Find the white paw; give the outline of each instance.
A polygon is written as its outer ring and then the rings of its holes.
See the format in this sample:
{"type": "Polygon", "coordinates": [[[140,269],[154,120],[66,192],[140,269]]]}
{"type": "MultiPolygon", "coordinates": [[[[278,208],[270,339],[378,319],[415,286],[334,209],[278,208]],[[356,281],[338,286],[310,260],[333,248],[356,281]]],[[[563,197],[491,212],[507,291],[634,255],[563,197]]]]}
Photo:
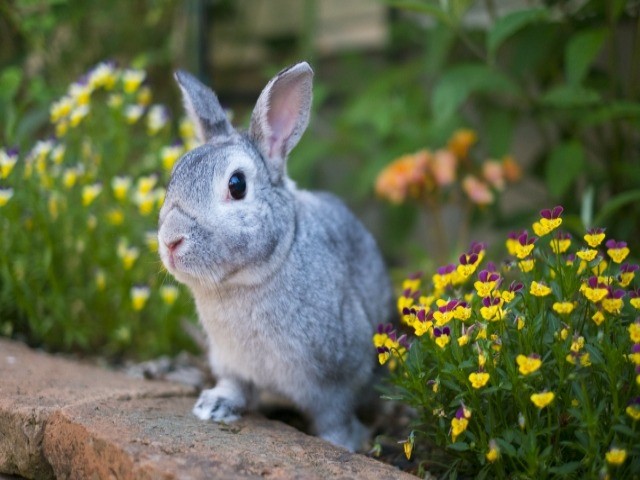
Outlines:
{"type": "Polygon", "coordinates": [[[242,409],[242,404],[237,399],[233,399],[222,396],[219,389],[214,388],[209,390],[203,390],[192,411],[195,416],[202,420],[212,420],[216,422],[229,423],[239,420],[242,409]]]}

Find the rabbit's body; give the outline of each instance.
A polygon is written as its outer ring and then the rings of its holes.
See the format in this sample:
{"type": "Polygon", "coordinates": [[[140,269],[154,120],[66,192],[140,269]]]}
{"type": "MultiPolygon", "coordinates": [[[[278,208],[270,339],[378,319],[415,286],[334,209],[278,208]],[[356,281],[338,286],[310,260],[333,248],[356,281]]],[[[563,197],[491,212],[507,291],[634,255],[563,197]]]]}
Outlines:
{"type": "MultiPolygon", "coordinates": [[[[199,418],[230,422],[253,404],[255,388],[271,390],[288,398],[311,418],[318,435],[353,450],[360,446],[364,431],[353,413],[361,391],[370,378],[375,360],[370,341],[376,324],[386,320],[390,311],[391,291],[382,260],[372,236],[338,199],[327,193],[314,193],[297,189],[284,170],[284,158],[295,143],[285,134],[283,155],[270,155],[269,140],[275,135],[257,119],[247,134],[237,134],[219,118],[201,118],[214,107],[193,105],[207,93],[190,77],[178,76],[189,106],[193,108],[205,131],[209,142],[185,155],[174,170],[160,218],[159,238],[161,258],[173,275],[192,289],[200,320],[208,334],[210,363],[218,382],[214,389],[204,391],[193,410],[199,418]],[[237,186],[246,187],[241,198],[236,200],[237,186]],[[215,135],[216,128],[224,130],[225,135],[215,135]]],[[[310,75],[308,65],[300,64],[276,77],[265,89],[268,101],[262,107],[259,100],[253,118],[259,117],[264,108],[275,109],[280,94],[290,101],[292,88],[310,89],[310,75]],[[284,77],[287,89],[273,92],[284,77]],[[293,80],[287,78],[287,72],[297,68],[293,80]]],[[[285,119],[269,118],[270,124],[283,125],[294,116],[297,123],[289,122],[289,133],[301,135],[308,117],[300,119],[309,105],[300,93],[302,105],[285,103],[285,119]]]]}

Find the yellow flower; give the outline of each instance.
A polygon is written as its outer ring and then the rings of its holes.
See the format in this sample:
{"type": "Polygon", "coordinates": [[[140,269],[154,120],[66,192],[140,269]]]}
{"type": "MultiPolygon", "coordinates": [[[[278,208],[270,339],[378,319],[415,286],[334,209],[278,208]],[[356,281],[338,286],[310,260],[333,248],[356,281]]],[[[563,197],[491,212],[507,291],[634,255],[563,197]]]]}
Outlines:
{"type": "Polygon", "coordinates": [[[451,430],[452,442],[455,442],[458,436],[464,432],[467,428],[469,421],[465,417],[459,418],[454,417],[451,421],[451,430]]]}
{"type": "Polygon", "coordinates": [[[630,304],[636,309],[640,310],[640,297],[630,298],[630,304]]]}
{"type": "Polygon", "coordinates": [[[516,361],[519,367],[519,372],[523,375],[528,375],[538,370],[541,366],[542,362],[538,355],[533,355],[525,356],[521,354],[516,357],[516,361]]]}
{"type": "Polygon", "coordinates": [[[195,128],[193,124],[189,119],[185,117],[180,121],[179,128],[179,133],[181,138],[186,142],[195,138],[195,128]]]}
{"type": "Polygon", "coordinates": [[[449,344],[450,340],[450,336],[448,335],[444,334],[440,336],[435,338],[435,343],[443,350],[445,346],[449,344]]]}
{"type": "Polygon", "coordinates": [[[128,247],[125,241],[121,240],[118,244],[117,251],[117,256],[122,259],[124,269],[127,270],[131,269],[133,265],[139,256],[140,252],[138,248],[134,247],[128,247]]]}
{"type": "Polygon", "coordinates": [[[133,201],[138,207],[140,214],[144,216],[149,215],[153,210],[155,204],[155,200],[154,196],[150,193],[145,194],[137,191],[134,196],[133,201]]]}
{"type": "MultiPolygon", "coordinates": [[[[483,368],[485,366],[486,362],[486,355],[482,352],[481,351],[478,355],[478,364],[480,368],[483,368]]],[[[484,330],[485,334],[484,338],[486,338],[486,330],[484,330]]]]}
{"type": "Polygon", "coordinates": [[[533,250],[535,246],[533,243],[526,245],[522,245],[518,243],[515,248],[516,256],[520,259],[522,260],[529,256],[533,250]]]}
{"type": "Polygon", "coordinates": [[[569,314],[574,310],[575,306],[573,302],[555,302],[552,307],[554,311],[555,311],[560,314],[569,314]]]}
{"type": "Polygon", "coordinates": [[[160,288],[160,294],[162,299],[165,304],[170,306],[174,304],[178,296],[179,291],[177,287],[173,285],[166,285],[160,288]]]}
{"type": "Polygon", "coordinates": [[[108,99],[107,100],[107,104],[110,108],[115,109],[119,109],[124,103],[124,97],[120,94],[114,94],[116,93],[109,95],[108,99]]]}
{"type": "Polygon", "coordinates": [[[530,289],[530,294],[536,296],[541,297],[549,295],[552,291],[551,288],[543,284],[544,283],[539,283],[535,281],[534,280],[531,284],[530,289]]]}
{"type": "Polygon", "coordinates": [[[552,392],[543,392],[539,393],[531,394],[530,399],[534,405],[540,409],[542,409],[549,405],[555,398],[555,394],[552,392]]]}
{"type": "Polygon", "coordinates": [[[150,291],[149,287],[145,286],[134,286],[130,292],[132,307],[135,311],[139,311],[143,309],[150,295],[150,291]]]}
{"type": "Polygon", "coordinates": [[[158,179],[156,175],[149,175],[147,176],[143,176],[138,179],[137,184],[137,191],[141,194],[145,194],[149,193],[153,189],[156,184],[158,179]]]}
{"type": "Polygon", "coordinates": [[[605,455],[606,461],[611,465],[617,466],[623,464],[626,459],[627,454],[626,450],[622,449],[615,448],[611,448],[605,455]]]}
{"type": "Polygon", "coordinates": [[[158,241],[157,232],[155,231],[150,231],[145,233],[145,242],[150,250],[153,252],[157,252],[158,250],[158,241]]]}
{"type": "Polygon", "coordinates": [[[590,247],[594,248],[601,244],[605,237],[604,229],[592,229],[585,234],[583,238],[590,247]]]}
{"type": "Polygon", "coordinates": [[[104,291],[106,286],[106,275],[104,271],[100,269],[95,272],[95,278],[96,286],[99,291],[104,291]]]}
{"type": "Polygon", "coordinates": [[[635,421],[640,420],[640,405],[636,404],[632,405],[629,405],[625,410],[628,416],[629,416],[635,421]]]}
{"type": "Polygon", "coordinates": [[[560,331],[560,337],[562,340],[566,340],[568,338],[569,334],[570,333],[568,328],[566,327],[560,331]]]}
{"type": "Polygon", "coordinates": [[[602,307],[608,312],[612,314],[619,314],[624,304],[622,298],[604,298],[601,302],[602,307]]]}
{"type": "Polygon", "coordinates": [[[527,273],[533,270],[535,263],[534,259],[526,259],[519,262],[518,261],[518,266],[523,273],[527,273]]]}
{"type": "Polygon", "coordinates": [[[54,164],[59,165],[61,164],[65,154],[66,148],[64,144],[58,144],[51,152],[51,158],[54,163],[54,164]]]}
{"type": "Polygon", "coordinates": [[[486,454],[486,459],[491,463],[492,463],[498,460],[500,456],[500,451],[498,446],[494,439],[489,442],[489,450],[486,454]]]}
{"type": "Polygon", "coordinates": [[[406,458],[409,460],[411,457],[414,444],[414,438],[412,433],[404,443],[403,441],[403,448],[406,458]]]}
{"type": "Polygon", "coordinates": [[[72,109],[74,105],[73,101],[70,97],[66,96],[53,103],[50,109],[50,121],[53,123],[57,123],[62,119],[68,116],[72,109]]]}
{"type": "Polygon", "coordinates": [[[571,240],[568,238],[555,238],[550,241],[550,246],[554,254],[564,253],[568,250],[571,245],[571,240]]]}
{"type": "Polygon", "coordinates": [[[125,199],[132,182],[131,178],[127,176],[123,177],[115,176],[111,181],[111,185],[114,195],[116,199],[121,201],[125,199]]]}
{"type": "Polygon", "coordinates": [[[85,207],[91,204],[95,199],[102,191],[102,185],[98,183],[95,184],[83,186],[82,193],[82,203],[85,207]]]}
{"type": "Polygon", "coordinates": [[[575,338],[572,343],[570,348],[572,352],[578,352],[582,350],[585,344],[585,340],[583,336],[578,336],[580,337],[575,338]]]}
{"type": "Polygon", "coordinates": [[[89,105],[80,105],[73,109],[69,117],[69,124],[72,128],[78,126],[84,118],[88,115],[90,110],[89,105]]]}
{"type": "Polygon", "coordinates": [[[168,124],[169,117],[166,108],[160,105],[153,105],[149,110],[147,117],[147,131],[149,135],[154,135],[157,133],[168,124]]]}
{"type": "Polygon", "coordinates": [[[68,93],[72,100],[79,106],[87,106],[90,101],[90,97],[93,91],[92,86],[88,83],[75,83],[71,84],[69,88],[68,93]]]}
{"type": "Polygon", "coordinates": [[[68,131],[69,126],[69,122],[65,120],[62,120],[57,123],[55,127],[55,133],[58,138],[61,138],[65,136],[68,131]]]}
{"type": "Polygon", "coordinates": [[[123,86],[125,93],[130,94],[135,92],[139,87],[145,78],[147,73],[141,70],[128,69],[123,72],[122,76],[123,86]]]}
{"type": "Polygon", "coordinates": [[[3,189],[0,189],[0,207],[2,207],[6,205],[13,196],[14,192],[13,188],[7,188],[3,189]]]}
{"type": "Polygon", "coordinates": [[[183,147],[180,145],[175,145],[171,146],[166,146],[161,149],[160,155],[163,168],[165,171],[170,172],[178,158],[179,158],[183,151],[183,147]]]}
{"type": "Polygon", "coordinates": [[[523,329],[525,325],[525,323],[524,318],[520,317],[517,317],[517,330],[519,331],[523,329]]]}
{"type": "Polygon", "coordinates": [[[0,179],[6,179],[13,169],[18,159],[17,153],[13,153],[9,154],[4,149],[0,149],[0,179]]]}
{"type": "Polygon", "coordinates": [[[600,311],[599,310],[591,317],[594,322],[597,326],[599,326],[603,323],[605,319],[604,314],[600,311]]]}
{"type": "Polygon", "coordinates": [[[625,242],[617,242],[624,245],[624,246],[613,248],[608,248],[607,253],[612,260],[616,263],[619,264],[629,255],[630,251],[625,242]]]}
{"type": "Polygon", "coordinates": [[[607,296],[608,292],[607,288],[604,288],[598,284],[593,283],[592,281],[593,285],[583,284],[580,289],[585,297],[592,302],[596,303],[600,301],[607,296]]]}
{"type": "Polygon", "coordinates": [[[120,225],[124,222],[124,215],[121,209],[117,208],[113,208],[107,212],[107,219],[110,224],[115,226],[120,225]]]}
{"type": "Polygon", "coordinates": [[[591,249],[583,249],[577,252],[576,253],[576,254],[580,259],[585,261],[588,262],[592,261],[596,256],[598,252],[597,250],[591,249]]]}
{"type": "Polygon", "coordinates": [[[88,82],[94,90],[103,87],[108,90],[112,89],[116,81],[116,72],[112,63],[106,62],[102,62],[93,69],[90,73],[88,82]]]}
{"type": "Polygon", "coordinates": [[[133,124],[137,122],[140,118],[144,112],[144,107],[137,105],[127,105],[125,109],[125,116],[126,120],[129,124],[133,124]]]}
{"type": "Polygon", "coordinates": [[[473,388],[477,389],[481,388],[485,386],[489,380],[490,376],[488,373],[482,372],[475,372],[470,374],[468,378],[471,383],[473,388]]]}
{"type": "Polygon", "coordinates": [[[140,90],[136,97],[136,102],[140,105],[145,107],[149,105],[151,103],[152,99],[152,93],[150,88],[146,86],[143,86],[140,90]]]}
{"type": "Polygon", "coordinates": [[[636,322],[634,323],[633,323],[628,326],[628,330],[630,337],[631,341],[635,343],[640,343],[640,323],[636,322]]]}
{"type": "Polygon", "coordinates": [[[536,235],[541,236],[546,235],[557,228],[562,222],[562,218],[549,219],[545,218],[541,218],[538,222],[535,222],[532,226],[534,231],[536,235]]]}
{"type": "Polygon", "coordinates": [[[469,336],[466,334],[465,334],[458,337],[457,342],[459,346],[464,346],[468,344],[469,340],[469,336]]]}

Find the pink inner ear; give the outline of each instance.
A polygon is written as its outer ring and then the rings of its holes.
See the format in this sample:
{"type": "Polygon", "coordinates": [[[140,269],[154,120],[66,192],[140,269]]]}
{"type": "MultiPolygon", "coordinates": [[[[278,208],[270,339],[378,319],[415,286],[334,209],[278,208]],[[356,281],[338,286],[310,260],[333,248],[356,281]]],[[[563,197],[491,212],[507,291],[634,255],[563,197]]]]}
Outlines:
{"type": "Polygon", "coordinates": [[[288,82],[282,85],[276,85],[271,94],[267,116],[269,126],[271,130],[271,134],[269,139],[270,145],[270,156],[277,154],[284,156],[284,147],[295,129],[299,116],[301,105],[301,95],[294,82],[288,82]]]}

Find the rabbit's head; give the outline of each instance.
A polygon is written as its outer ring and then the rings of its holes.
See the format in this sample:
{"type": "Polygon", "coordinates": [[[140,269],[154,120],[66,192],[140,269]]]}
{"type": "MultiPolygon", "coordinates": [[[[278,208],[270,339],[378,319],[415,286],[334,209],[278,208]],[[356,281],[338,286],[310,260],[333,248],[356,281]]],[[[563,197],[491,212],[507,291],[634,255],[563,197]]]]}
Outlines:
{"type": "Polygon", "coordinates": [[[184,72],[176,72],[176,78],[183,94],[186,109],[203,144],[185,154],[174,167],[159,218],[159,252],[164,265],[178,280],[194,288],[214,288],[226,282],[250,284],[273,272],[291,244],[295,227],[295,214],[292,196],[292,184],[286,174],[286,160],[289,153],[299,140],[308,123],[311,101],[312,69],[304,62],[282,71],[267,84],[259,98],[252,114],[249,130],[240,134],[230,124],[214,93],[192,76],[184,72]]]}

